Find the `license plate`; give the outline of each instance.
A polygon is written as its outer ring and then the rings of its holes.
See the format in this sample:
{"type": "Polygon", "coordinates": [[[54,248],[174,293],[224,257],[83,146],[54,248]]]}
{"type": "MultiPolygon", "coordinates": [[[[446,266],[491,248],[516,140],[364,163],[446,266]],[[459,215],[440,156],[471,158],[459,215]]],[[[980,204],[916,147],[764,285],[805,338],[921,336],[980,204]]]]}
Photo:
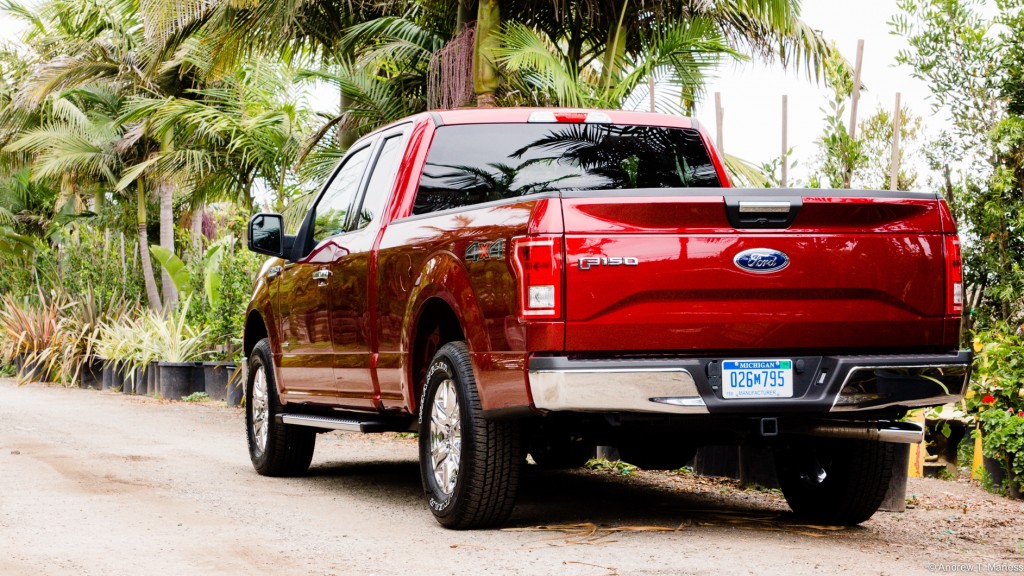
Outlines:
{"type": "Polygon", "coordinates": [[[788,398],[793,396],[793,362],[789,359],[723,360],[722,365],[722,388],[723,398],[729,399],[744,398],[788,398]]]}

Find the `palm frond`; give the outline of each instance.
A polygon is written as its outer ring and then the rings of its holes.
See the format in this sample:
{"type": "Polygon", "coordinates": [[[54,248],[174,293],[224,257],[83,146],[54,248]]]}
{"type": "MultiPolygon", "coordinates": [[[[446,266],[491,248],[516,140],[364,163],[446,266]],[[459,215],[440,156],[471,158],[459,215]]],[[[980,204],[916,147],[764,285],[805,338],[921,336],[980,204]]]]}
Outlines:
{"type": "Polygon", "coordinates": [[[544,93],[552,94],[558,104],[565,106],[584,106],[589,104],[591,99],[588,91],[581,86],[578,75],[574,75],[561,57],[557,47],[543,37],[535,30],[521,23],[513,22],[507,24],[499,34],[500,47],[494,51],[499,63],[509,70],[523,75],[531,86],[544,93]]]}

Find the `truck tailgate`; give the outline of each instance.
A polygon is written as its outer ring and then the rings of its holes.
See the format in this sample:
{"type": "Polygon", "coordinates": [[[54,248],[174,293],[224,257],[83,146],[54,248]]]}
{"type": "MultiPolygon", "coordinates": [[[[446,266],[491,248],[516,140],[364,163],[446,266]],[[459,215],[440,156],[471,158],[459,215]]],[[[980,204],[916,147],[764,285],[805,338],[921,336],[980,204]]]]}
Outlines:
{"type": "Polygon", "coordinates": [[[921,349],[942,346],[945,297],[942,223],[938,198],[929,194],[834,191],[762,191],[721,189],[697,191],[636,191],[609,193],[565,193],[563,197],[566,261],[566,351],[663,352],[756,350],[759,356],[770,350],[870,352],[877,350],[921,349]]]}

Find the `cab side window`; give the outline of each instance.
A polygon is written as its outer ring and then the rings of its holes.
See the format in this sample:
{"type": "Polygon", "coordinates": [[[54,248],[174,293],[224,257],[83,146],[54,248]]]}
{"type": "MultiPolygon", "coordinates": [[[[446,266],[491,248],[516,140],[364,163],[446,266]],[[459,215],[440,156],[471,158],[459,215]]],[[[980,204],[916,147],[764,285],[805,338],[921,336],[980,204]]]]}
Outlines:
{"type": "Polygon", "coordinates": [[[315,208],[313,239],[318,242],[346,231],[348,226],[349,214],[357,197],[357,193],[370,155],[371,146],[356,151],[346,159],[344,164],[335,174],[331,182],[315,208]]]}
{"type": "Polygon", "coordinates": [[[403,135],[396,135],[386,139],[372,171],[358,219],[357,229],[362,229],[378,219],[385,208],[393,190],[395,179],[400,166],[404,150],[403,141],[403,135]]]}

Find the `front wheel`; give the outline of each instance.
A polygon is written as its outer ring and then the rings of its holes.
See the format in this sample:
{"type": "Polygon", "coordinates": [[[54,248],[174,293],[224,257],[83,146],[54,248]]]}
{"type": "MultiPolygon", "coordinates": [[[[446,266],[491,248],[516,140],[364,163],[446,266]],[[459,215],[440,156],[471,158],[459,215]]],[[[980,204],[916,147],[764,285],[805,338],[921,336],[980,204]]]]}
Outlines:
{"type": "Polygon", "coordinates": [[[522,457],[519,424],[512,422],[491,421],[483,418],[468,352],[464,342],[447,343],[437,351],[427,371],[420,407],[419,457],[422,481],[429,505],[437,521],[447,528],[460,529],[478,528],[494,525],[508,518],[511,513],[517,493],[522,457]]]}
{"type": "Polygon", "coordinates": [[[245,394],[247,441],[252,464],[259,474],[267,476],[294,476],[304,474],[308,469],[315,449],[316,431],[310,428],[276,422],[276,416],[282,411],[277,391],[269,341],[263,338],[255,346],[249,358],[247,383],[245,394]]]}
{"type": "Polygon", "coordinates": [[[895,463],[895,444],[881,442],[843,439],[807,439],[774,448],[780,488],[794,513],[816,523],[834,525],[855,525],[867,520],[876,512],[886,495],[895,463]]]}

